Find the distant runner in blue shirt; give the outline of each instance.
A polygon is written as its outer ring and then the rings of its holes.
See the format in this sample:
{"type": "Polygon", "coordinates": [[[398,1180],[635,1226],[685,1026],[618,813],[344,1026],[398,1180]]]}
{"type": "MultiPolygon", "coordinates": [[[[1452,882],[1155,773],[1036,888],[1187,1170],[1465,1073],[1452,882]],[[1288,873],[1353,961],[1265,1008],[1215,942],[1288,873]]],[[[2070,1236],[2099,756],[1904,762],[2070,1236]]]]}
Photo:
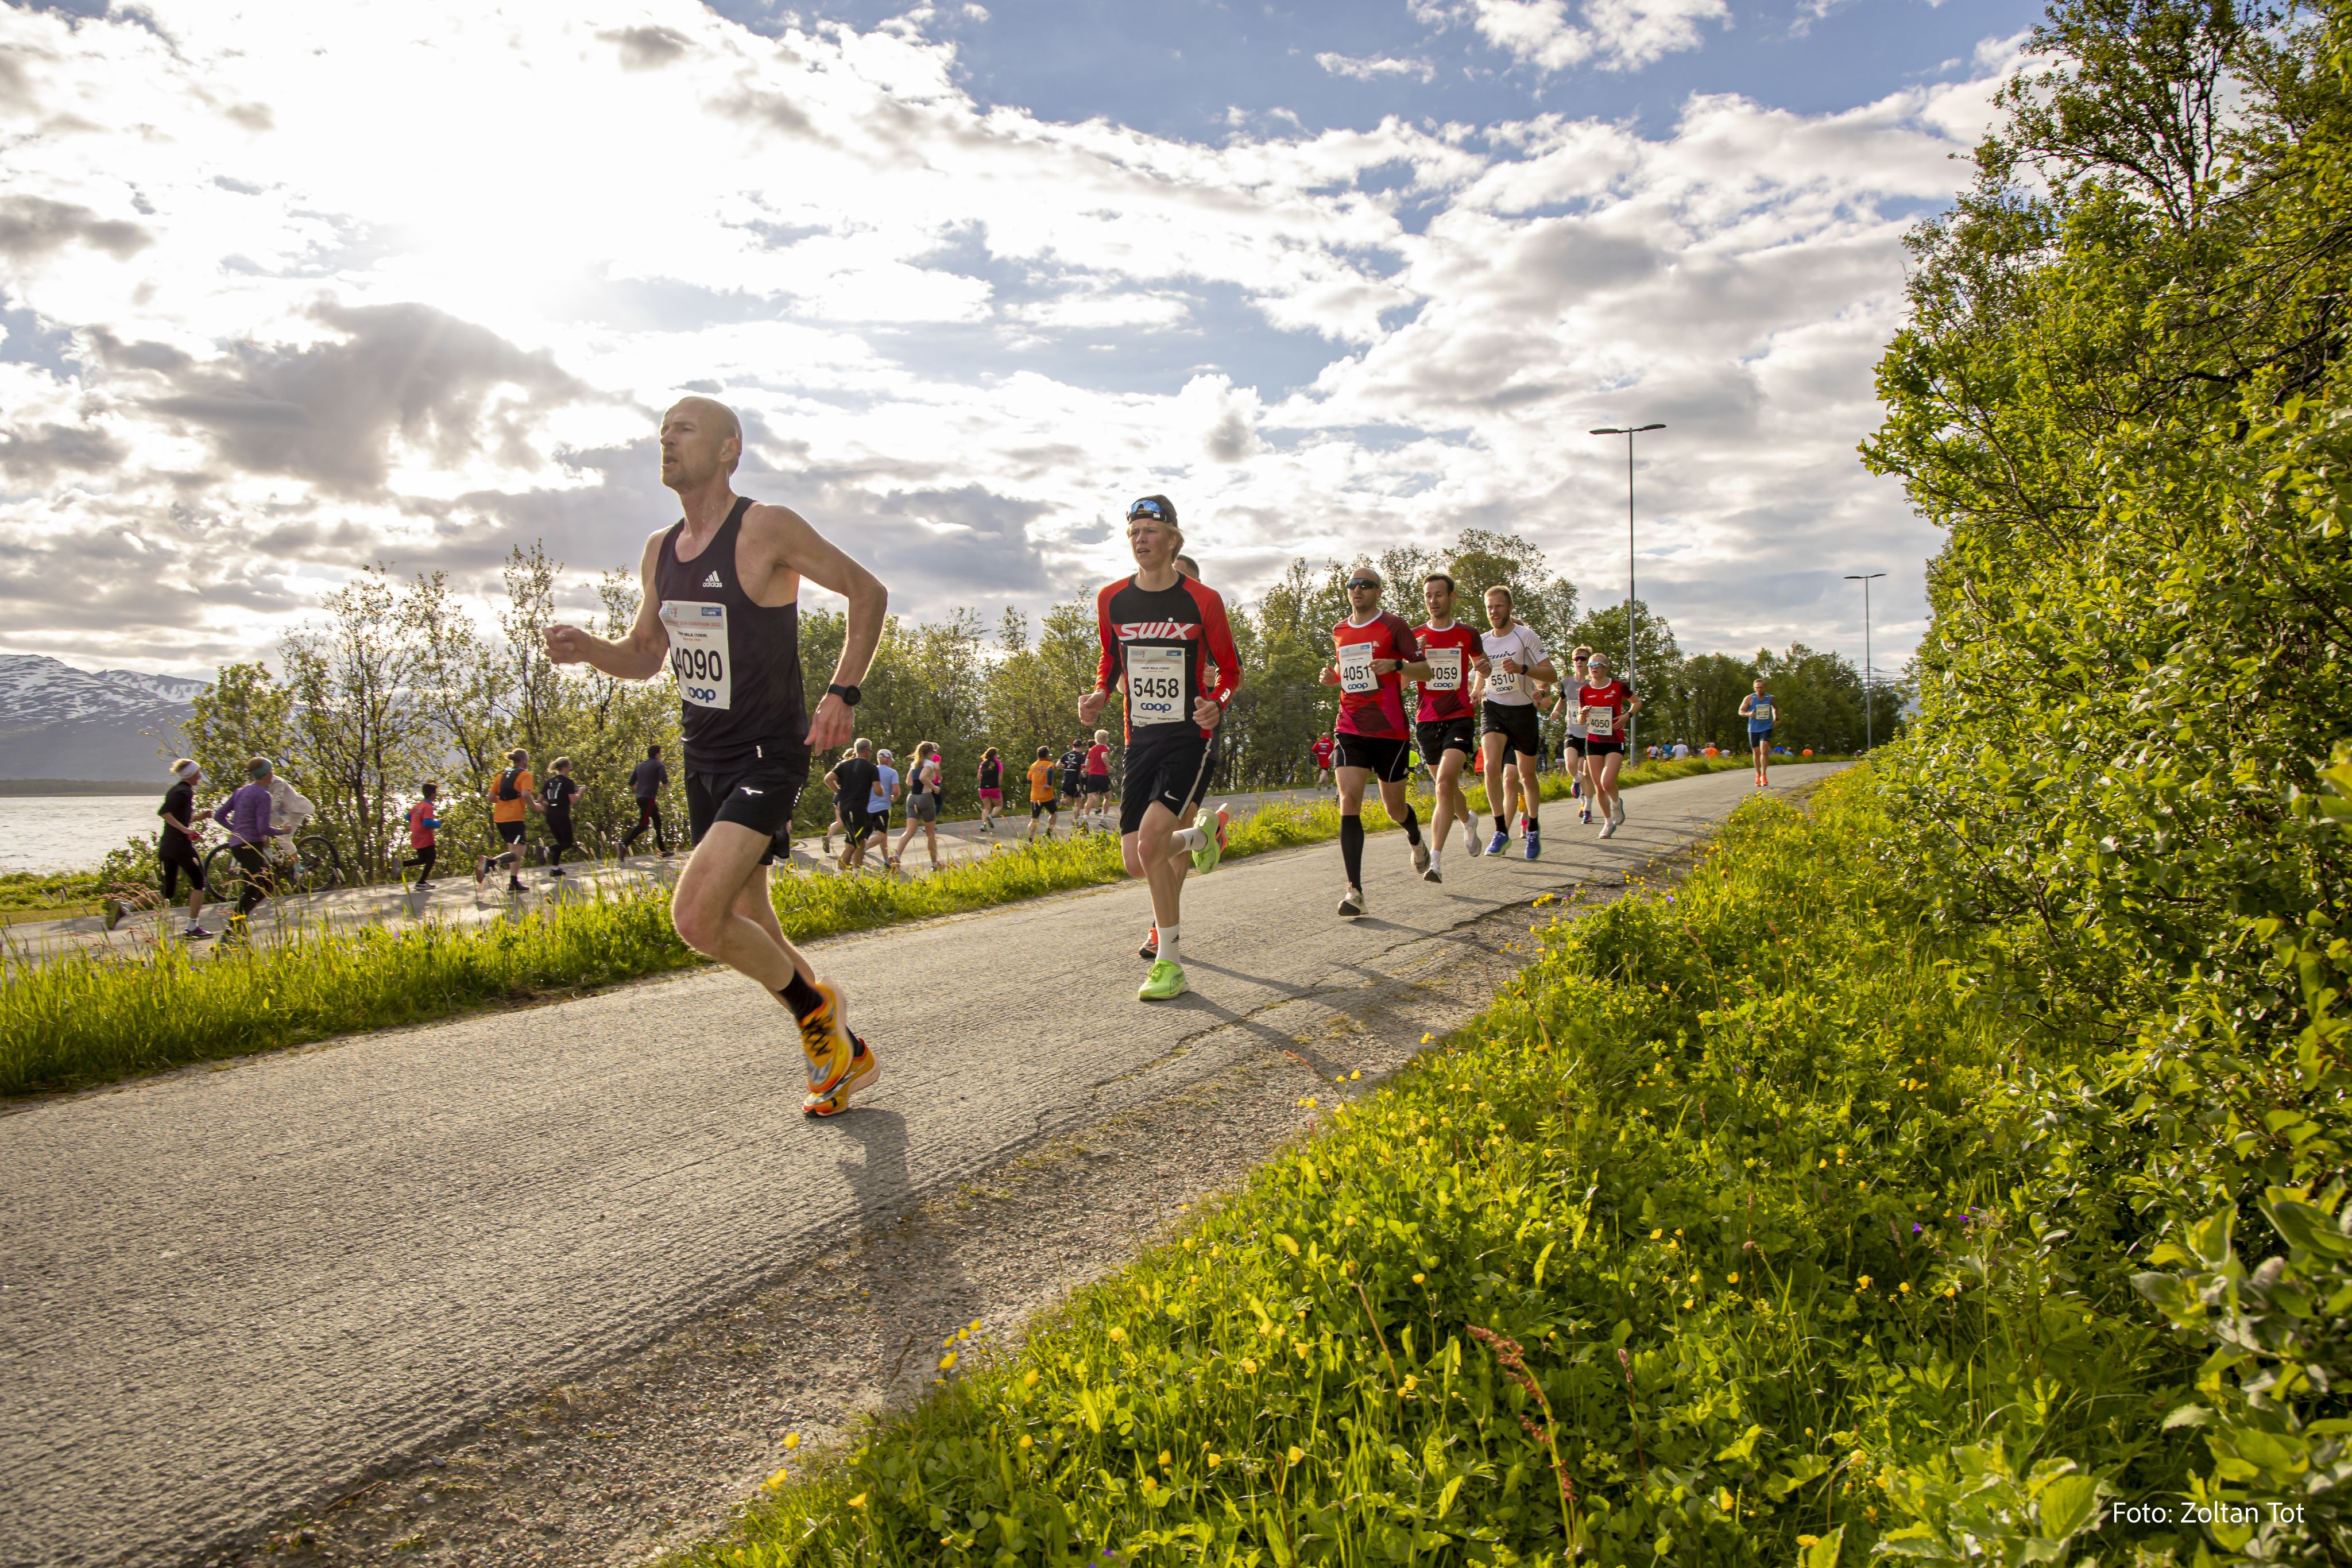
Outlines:
{"type": "Polygon", "coordinates": [[[1762,789],[1768,785],[1768,766],[1771,749],[1770,739],[1776,721],[1776,706],[1767,688],[1767,679],[1759,675],[1753,684],[1753,692],[1742,699],[1739,713],[1746,719],[1754,763],[1756,786],[1762,789]]]}

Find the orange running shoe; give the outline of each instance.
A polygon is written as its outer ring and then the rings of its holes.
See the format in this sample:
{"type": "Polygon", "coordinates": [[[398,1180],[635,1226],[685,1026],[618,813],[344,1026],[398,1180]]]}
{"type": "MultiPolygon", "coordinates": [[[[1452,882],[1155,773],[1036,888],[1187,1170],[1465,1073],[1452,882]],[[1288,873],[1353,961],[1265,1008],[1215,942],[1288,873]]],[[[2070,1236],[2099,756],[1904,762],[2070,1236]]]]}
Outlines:
{"type": "Polygon", "coordinates": [[[829,1096],[850,1072],[856,1041],[845,1024],[845,1000],[834,983],[818,979],[813,985],[824,999],[822,1007],[797,1021],[806,1059],[808,1088],[811,1097],[829,1096]]]}
{"type": "Polygon", "coordinates": [[[852,1034],[853,1056],[851,1069],[828,1094],[811,1093],[803,1100],[803,1116],[814,1118],[830,1117],[848,1109],[852,1093],[872,1088],[878,1081],[879,1072],[878,1059],[863,1040],[852,1034]]]}

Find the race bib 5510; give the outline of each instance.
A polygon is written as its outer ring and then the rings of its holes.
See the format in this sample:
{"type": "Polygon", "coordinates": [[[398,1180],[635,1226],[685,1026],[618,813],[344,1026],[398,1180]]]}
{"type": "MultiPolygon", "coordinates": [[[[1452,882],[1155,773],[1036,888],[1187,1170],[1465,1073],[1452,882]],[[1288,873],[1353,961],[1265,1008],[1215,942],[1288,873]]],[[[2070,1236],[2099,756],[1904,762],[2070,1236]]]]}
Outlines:
{"type": "Polygon", "coordinates": [[[670,644],[669,661],[683,701],[691,706],[724,710],[731,708],[731,674],[726,606],[706,601],[664,601],[659,612],[670,644]]]}

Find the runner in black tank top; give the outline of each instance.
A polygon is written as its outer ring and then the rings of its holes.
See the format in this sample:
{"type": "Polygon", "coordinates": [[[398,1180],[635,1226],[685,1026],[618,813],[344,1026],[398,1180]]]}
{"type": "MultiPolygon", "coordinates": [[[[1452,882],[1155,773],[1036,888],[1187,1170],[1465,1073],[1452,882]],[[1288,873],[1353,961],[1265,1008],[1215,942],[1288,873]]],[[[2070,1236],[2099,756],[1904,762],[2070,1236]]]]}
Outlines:
{"type": "Polygon", "coordinates": [[[686,524],[682,518],[663,535],[655,577],[661,617],[671,632],[669,660],[682,695],[685,768],[690,772],[728,774],[797,756],[805,778],[807,720],[799,646],[797,601],[779,606],[760,605],[743,591],[735,565],[742,519],[755,502],[740,497],[712,539],[690,560],[680,562],[676,552],[686,524]]]}
{"type": "Polygon", "coordinates": [[[567,624],[549,629],[546,649],[555,664],[585,663],[614,677],[646,680],[671,668],[683,703],[684,768],[693,852],[672,895],[673,922],[687,945],[758,980],[791,1008],[807,1061],[807,1115],[834,1115],[877,1080],[876,1055],[847,1028],[844,998],[783,936],[768,889],[766,867],[781,851],[814,748],[834,751],[850,739],[857,689],[879,640],[888,596],[880,583],[788,508],[734,497],[729,481],[741,457],[741,427],[730,409],[706,398],[685,398],[665,414],[660,439],[662,482],[679,495],[685,517],[647,540],[641,561],[642,603],[627,636],[611,641],[567,624]],[[843,649],[824,700],[809,711],[799,658],[797,591],[802,576],[848,599],[843,649]]]}

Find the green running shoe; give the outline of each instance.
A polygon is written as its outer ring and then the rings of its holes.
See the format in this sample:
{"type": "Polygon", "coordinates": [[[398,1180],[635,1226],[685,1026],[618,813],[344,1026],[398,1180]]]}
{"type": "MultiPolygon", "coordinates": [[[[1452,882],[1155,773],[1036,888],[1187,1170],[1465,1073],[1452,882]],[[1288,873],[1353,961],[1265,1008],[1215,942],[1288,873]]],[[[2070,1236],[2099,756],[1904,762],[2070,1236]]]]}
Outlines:
{"type": "Polygon", "coordinates": [[[1155,961],[1145,982],[1138,992],[1139,1000],[1172,999],[1187,989],[1185,972],[1180,964],[1162,959],[1155,961]]]}
{"type": "Polygon", "coordinates": [[[1219,804],[1210,823],[1207,841],[1203,848],[1192,852],[1193,869],[1196,873],[1206,874],[1217,866],[1227,843],[1228,821],[1228,807],[1219,804]]]}

